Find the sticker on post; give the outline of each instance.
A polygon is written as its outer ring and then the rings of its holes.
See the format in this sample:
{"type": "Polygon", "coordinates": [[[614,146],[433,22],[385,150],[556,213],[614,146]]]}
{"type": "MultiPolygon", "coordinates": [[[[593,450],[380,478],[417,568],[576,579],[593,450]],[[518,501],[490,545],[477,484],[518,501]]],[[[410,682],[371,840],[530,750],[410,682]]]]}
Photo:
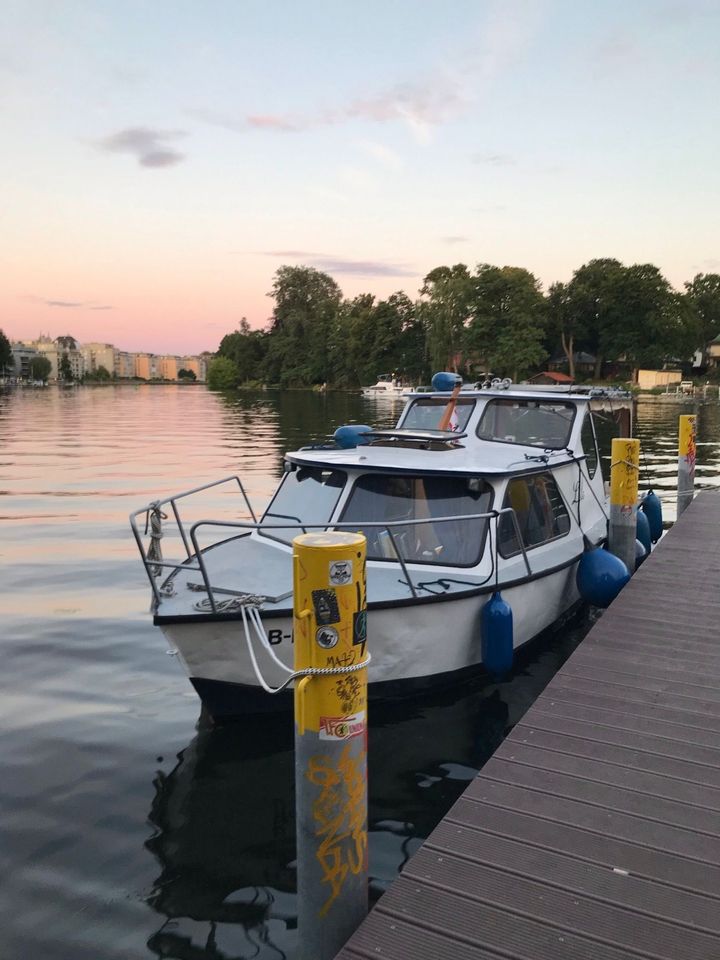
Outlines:
{"type": "Polygon", "coordinates": [[[325,626],[334,623],[338,623],[340,619],[339,607],[337,597],[334,590],[313,590],[312,597],[316,621],[319,626],[325,626]]]}
{"type": "Polygon", "coordinates": [[[365,733],[365,711],[360,711],[355,713],[340,717],[320,717],[319,738],[325,740],[342,741],[361,734],[365,733]]]}
{"type": "Polygon", "coordinates": [[[353,564],[352,560],[340,561],[336,561],[329,562],[329,582],[331,586],[343,586],[352,582],[353,576],[353,564]]]}
{"type": "Polygon", "coordinates": [[[367,638],[367,614],[365,610],[361,610],[353,614],[353,645],[365,645],[367,638]]]}
{"type": "Polygon", "coordinates": [[[320,626],[316,632],[316,641],[319,646],[324,649],[330,649],[337,645],[339,638],[338,630],[331,626],[320,626]]]}

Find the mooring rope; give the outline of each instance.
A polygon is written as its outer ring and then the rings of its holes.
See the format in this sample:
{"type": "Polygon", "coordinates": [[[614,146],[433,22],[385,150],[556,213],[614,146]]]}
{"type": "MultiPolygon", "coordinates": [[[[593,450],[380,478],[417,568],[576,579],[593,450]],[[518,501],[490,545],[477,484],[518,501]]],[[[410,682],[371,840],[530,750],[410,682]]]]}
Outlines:
{"type": "Polygon", "coordinates": [[[338,667],[316,668],[307,668],[297,671],[293,671],[277,657],[272,649],[264,629],[257,606],[240,607],[246,642],[252,665],[259,683],[268,694],[276,694],[281,692],[289,686],[294,680],[306,677],[340,675],[353,673],[366,668],[372,660],[369,652],[365,659],[359,663],[338,667]],[[252,643],[248,621],[250,617],[265,649],[279,666],[290,675],[277,687],[271,687],[266,681],[261,672],[252,643]]]}
{"type": "Polygon", "coordinates": [[[163,537],[162,526],[162,520],[167,519],[167,515],[161,510],[158,501],[154,501],[149,506],[146,514],[145,535],[150,527],[150,542],[147,553],[147,559],[150,565],[150,571],[153,577],[160,577],[163,569],[161,565],[163,560],[161,544],[160,542],[163,537]]]}

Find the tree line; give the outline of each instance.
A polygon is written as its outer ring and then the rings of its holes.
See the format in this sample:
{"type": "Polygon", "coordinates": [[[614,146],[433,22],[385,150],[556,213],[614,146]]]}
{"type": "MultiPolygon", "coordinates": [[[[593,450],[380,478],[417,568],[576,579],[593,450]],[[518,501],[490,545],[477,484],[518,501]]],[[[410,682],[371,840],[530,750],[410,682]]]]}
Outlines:
{"type": "Polygon", "coordinates": [[[698,274],[678,292],[653,264],[625,265],[614,259],[595,259],[578,268],[568,283],[554,283],[544,292],[538,279],[526,268],[480,264],[473,270],[464,264],[437,267],[426,275],[415,301],[402,291],[380,300],[368,292],[346,300],[334,278],[311,267],[282,265],[276,273],[270,294],[275,303],[268,329],[252,330],[244,319],[237,331],[224,336],[209,374],[210,386],[231,387],[239,383],[260,382],[286,387],[322,384],[347,387],[375,382],[379,373],[395,373],[411,382],[427,382],[433,370],[449,368],[473,377],[485,372],[517,380],[542,368],[550,356],[565,355],[570,376],[575,376],[574,359],[580,350],[595,357],[595,378],[601,377],[604,361],[621,361],[629,367],[656,367],[666,362],[683,363],[720,333],[720,274],[698,274]]]}

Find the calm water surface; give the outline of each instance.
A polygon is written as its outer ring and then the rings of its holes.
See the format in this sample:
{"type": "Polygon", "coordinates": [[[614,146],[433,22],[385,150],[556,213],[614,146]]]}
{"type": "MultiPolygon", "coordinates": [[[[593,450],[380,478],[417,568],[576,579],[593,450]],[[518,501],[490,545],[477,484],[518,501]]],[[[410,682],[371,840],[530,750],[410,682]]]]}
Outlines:
{"type": "MultiPolygon", "coordinates": [[[[241,474],[256,505],[265,504],[280,474],[282,451],[321,437],[345,421],[391,425],[399,411],[355,396],[294,393],[225,399],[200,387],[120,387],[0,392],[0,611],[3,630],[0,819],[3,827],[0,956],[4,960],[131,960],[156,957],[201,960],[294,957],[295,899],[292,734],[290,723],[235,724],[213,729],[199,719],[199,702],[148,615],[148,589],[127,524],[128,513],[148,500],[233,473],[241,474]]],[[[588,624],[576,623],[527,651],[506,683],[475,683],[454,692],[370,717],[370,862],[373,894],[379,895],[583,636],[588,624]]],[[[648,474],[663,499],[666,519],[674,518],[677,416],[694,406],[643,401],[639,404],[637,434],[643,439],[648,474]]],[[[698,487],[720,485],[720,404],[699,405],[698,487]]],[[[226,496],[213,494],[200,512],[229,512],[234,508],[226,496]]]]}

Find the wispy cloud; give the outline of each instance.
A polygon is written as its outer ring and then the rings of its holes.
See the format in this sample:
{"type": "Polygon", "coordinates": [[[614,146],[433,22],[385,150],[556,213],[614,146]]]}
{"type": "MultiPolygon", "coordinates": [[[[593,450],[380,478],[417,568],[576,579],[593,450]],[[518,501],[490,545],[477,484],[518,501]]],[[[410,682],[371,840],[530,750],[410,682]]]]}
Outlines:
{"type": "Polygon", "coordinates": [[[372,277],[393,276],[406,276],[410,277],[419,276],[418,271],[412,268],[409,264],[383,260],[362,260],[311,251],[293,250],[276,250],[272,251],[261,251],[262,255],[279,259],[291,259],[304,261],[308,265],[331,274],[340,274],[372,277]]]}
{"type": "Polygon", "coordinates": [[[441,241],[449,245],[454,245],[469,242],[469,238],[467,236],[455,235],[450,235],[441,237],[441,241]]]}
{"type": "Polygon", "coordinates": [[[408,265],[376,260],[365,261],[340,258],[325,258],[315,261],[314,265],[320,269],[329,273],[333,273],[366,276],[405,276],[409,277],[418,275],[418,271],[411,269],[408,265]]]}
{"type": "Polygon", "coordinates": [[[375,141],[367,140],[360,140],[359,145],[362,150],[382,166],[393,171],[398,171],[402,169],[404,165],[403,159],[397,152],[383,144],[375,141]]]}
{"type": "Polygon", "coordinates": [[[126,153],[134,155],[142,167],[157,168],[172,166],[185,160],[185,155],[169,146],[167,142],[186,136],[185,131],[173,130],[163,130],[141,127],[132,127],[123,129],[96,142],[98,148],[107,152],[126,153]]]}
{"type": "Polygon", "coordinates": [[[246,118],[247,126],[252,129],[269,130],[283,132],[295,132],[303,127],[296,121],[286,117],[269,114],[261,114],[259,115],[251,115],[246,118]]]}
{"type": "Polygon", "coordinates": [[[476,153],[471,156],[472,161],[477,164],[482,164],[497,167],[505,167],[514,165],[517,161],[509,155],[500,153],[476,153]]]}
{"type": "Polygon", "coordinates": [[[115,309],[110,305],[100,304],[95,301],[73,301],[61,299],[52,299],[36,296],[29,296],[23,299],[55,308],[68,309],[108,310],[115,309]]]}
{"type": "Polygon", "coordinates": [[[419,142],[427,142],[431,137],[433,128],[459,116],[485,92],[491,82],[517,60],[535,32],[540,18],[541,6],[538,0],[494,0],[481,24],[468,26],[464,33],[473,39],[461,50],[453,52],[420,75],[376,91],[358,95],[347,102],[328,108],[276,113],[269,112],[231,113],[196,106],[186,110],[190,116],[208,123],[239,132],[256,131],[288,134],[355,121],[380,124],[402,122],[409,128],[419,142]]]}

